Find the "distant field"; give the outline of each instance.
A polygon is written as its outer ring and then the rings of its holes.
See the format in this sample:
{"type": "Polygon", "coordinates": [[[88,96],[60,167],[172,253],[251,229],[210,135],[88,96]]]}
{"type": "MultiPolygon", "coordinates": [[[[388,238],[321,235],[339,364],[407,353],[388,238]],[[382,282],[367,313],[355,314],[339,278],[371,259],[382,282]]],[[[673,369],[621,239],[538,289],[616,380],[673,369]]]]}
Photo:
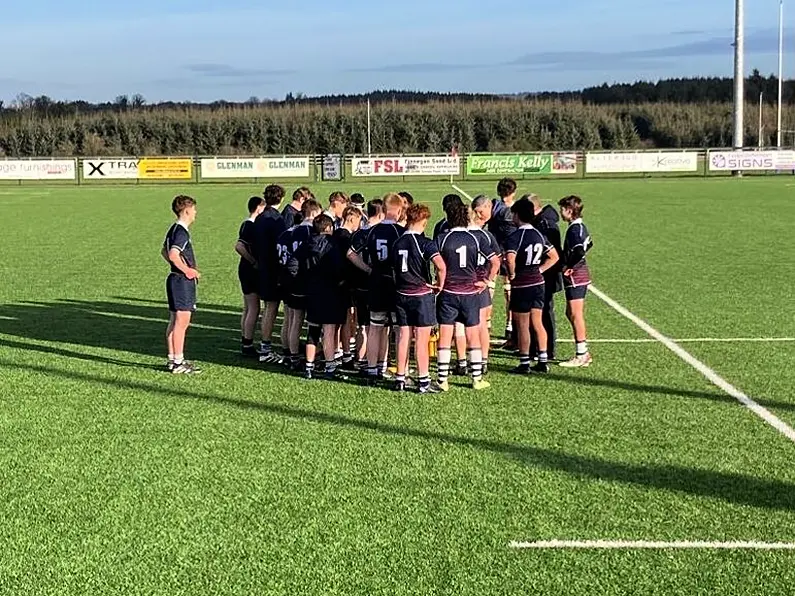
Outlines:
{"type": "MultiPolygon", "coordinates": [[[[660,344],[648,335],[593,296],[587,304],[595,366],[528,380],[507,375],[514,358],[499,351],[492,359],[491,390],[476,394],[462,387],[433,398],[368,389],[351,383],[308,382],[238,359],[239,301],[233,245],[247,198],[263,185],[2,187],[0,197],[0,594],[471,594],[791,594],[795,579],[795,553],[752,550],[515,550],[511,541],[566,540],[730,541],[795,542],[795,445],[660,344]],[[164,270],[159,254],[173,194],[184,189],[199,200],[194,240],[201,271],[200,308],[188,339],[188,355],[206,370],[200,377],[176,378],[163,373],[164,270]]],[[[570,192],[584,196],[586,221],[596,241],[590,260],[597,287],[685,349],[790,426],[795,425],[795,322],[792,291],[795,260],[788,252],[795,213],[795,189],[789,177],[742,179],[579,180],[523,182],[521,190],[538,192],[551,203],[570,192]]],[[[449,184],[400,182],[420,201],[434,205],[434,220],[449,184]]],[[[563,357],[573,352],[561,298],[558,304],[563,357]]],[[[344,190],[373,196],[391,189],[387,184],[344,185],[344,190]]],[[[493,192],[494,181],[461,183],[469,193],[493,192]]],[[[318,183],[312,187],[321,198],[337,187],[318,183]]]]}

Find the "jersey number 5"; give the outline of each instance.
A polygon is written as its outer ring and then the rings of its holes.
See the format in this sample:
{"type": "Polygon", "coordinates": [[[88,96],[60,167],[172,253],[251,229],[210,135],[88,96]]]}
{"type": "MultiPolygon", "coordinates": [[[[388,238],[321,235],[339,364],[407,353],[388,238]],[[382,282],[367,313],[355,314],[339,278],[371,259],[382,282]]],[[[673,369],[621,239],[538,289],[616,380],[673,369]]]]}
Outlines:
{"type": "Polygon", "coordinates": [[[376,242],[377,256],[379,261],[386,261],[388,258],[388,240],[378,239],[376,242]]]}

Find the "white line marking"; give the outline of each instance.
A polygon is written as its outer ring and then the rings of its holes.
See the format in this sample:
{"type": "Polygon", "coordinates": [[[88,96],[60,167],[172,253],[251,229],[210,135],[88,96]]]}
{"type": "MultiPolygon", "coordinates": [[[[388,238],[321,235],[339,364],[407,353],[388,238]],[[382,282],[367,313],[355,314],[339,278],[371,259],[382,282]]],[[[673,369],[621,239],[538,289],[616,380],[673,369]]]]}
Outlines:
{"type": "Polygon", "coordinates": [[[772,413],[722,378],[713,370],[686,351],[673,340],[665,336],[592,285],[590,291],[614,310],[635,324],[649,335],[661,343],[680,358],[699,372],[713,384],[738,401],[790,440],[795,442],[795,431],[772,413]]]}
{"type": "Polygon", "coordinates": [[[590,541],[560,540],[548,540],[550,541],[520,542],[513,541],[509,543],[509,548],[520,549],[720,549],[735,550],[739,549],[762,550],[795,550],[795,543],[778,543],[737,541],[725,542],[701,541],[679,541],[665,542],[643,541],[606,541],[602,540],[590,541]]]}
{"type": "MultiPolygon", "coordinates": [[[[671,340],[677,343],[782,343],[795,342],[795,337],[763,337],[759,338],[743,337],[738,337],[734,338],[684,338],[671,340]]],[[[589,339],[588,344],[654,344],[659,343],[658,340],[650,338],[608,338],[606,339],[589,339]]],[[[491,339],[491,345],[501,345],[506,341],[503,339],[491,339]]]]}
{"type": "Polygon", "coordinates": [[[462,189],[459,187],[453,184],[454,185],[451,185],[453,189],[462,194],[466,198],[471,201],[472,199],[473,201],[473,197],[471,196],[462,189]]]}

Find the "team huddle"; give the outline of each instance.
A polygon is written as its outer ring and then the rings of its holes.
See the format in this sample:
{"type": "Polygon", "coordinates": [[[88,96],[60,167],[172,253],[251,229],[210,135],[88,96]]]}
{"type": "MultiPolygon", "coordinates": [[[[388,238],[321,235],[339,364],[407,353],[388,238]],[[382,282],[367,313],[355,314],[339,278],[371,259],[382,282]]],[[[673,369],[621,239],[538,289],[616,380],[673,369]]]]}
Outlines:
{"type": "MultiPolygon", "coordinates": [[[[279,211],[286,193],[280,185],[267,186],[262,196],[248,199],[249,216],[241,226],[236,248],[240,256],[238,274],[244,299],[241,327],[243,355],[299,371],[309,380],[320,374],[331,380],[357,371],[371,385],[390,378],[399,392],[414,386],[409,367],[412,342],[419,393],[436,393],[449,390],[449,374],[470,375],[473,389],[486,389],[494,294],[498,277],[502,277],[506,303],[506,344],[520,356],[515,374],[546,373],[555,354],[554,294],[563,289],[576,347],[576,356],[559,364],[566,367],[586,367],[592,363],[586,340],[584,301],[591,280],[585,256],[593,244],[581,217],[583,206],[580,197],[568,196],[559,201],[560,216],[569,224],[562,243],[557,211],[532,194],[516,199],[516,182],[505,178],[498,185],[498,200],[478,195],[469,205],[456,193],[443,198],[444,216],[429,235],[425,234],[432,214],[428,206],[416,203],[409,192],[394,193],[366,202],[360,194],[331,193],[326,210],[306,186],[294,191],[291,202],[279,211]],[[272,338],[281,302],[285,307],[278,354],[272,338]],[[255,328],[260,317],[262,338],[259,348],[254,343],[255,328]],[[435,354],[437,366],[436,383],[431,378],[430,363],[435,354]],[[391,348],[394,352],[394,376],[388,372],[391,348]],[[458,360],[453,364],[453,346],[458,360]]],[[[196,281],[200,278],[188,230],[196,216],[196,200],[178,195],[171,206],[178,220],[168,231],[162,253],[172,269],[165,284],[171,316],[167,332],[168,369],[177,375],[200,372],[183,357],[185,336],[196,301],[196,281]]]]}

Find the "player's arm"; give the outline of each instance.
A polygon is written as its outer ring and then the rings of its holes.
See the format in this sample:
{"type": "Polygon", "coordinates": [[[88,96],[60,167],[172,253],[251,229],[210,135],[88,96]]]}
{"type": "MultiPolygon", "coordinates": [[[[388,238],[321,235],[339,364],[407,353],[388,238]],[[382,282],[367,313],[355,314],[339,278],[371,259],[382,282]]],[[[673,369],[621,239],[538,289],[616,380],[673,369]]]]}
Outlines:
{"type": "Polygon", "coordinates": [[[235,247],[235,251],[244,259],[249,262],[252,266],[257,267],[257,262],[256,260],[249,250],[247,245],[243,241],[239,239],[236,243],[235,247]]]}
{"type": "Polygon", "coordinates": [[[183,258],[181,250],[177,246],[172,246],[168,253],[168,261],[172,264],[190,280],[201,278],[199,272],[195,269],[189,267],[183,258]]]}
{"type": "Polygon", "coordinates": [[[431,260],[436,270],[436,284],[433,288],[437,293],[441,292],[444,287],[446,279],[446,266],[444,261],[440,254],[436,253],[431,260]]]}
{"type": "Polygon", "coordinates": [[[508,279],[512,281],[514,280],[516,272],[516,251],[510,250],[505,253],[506,266],[508,271],[508,279]]]}
{"type": "Polygon", "coordinates": [[[347,257],[350,262],[363,271],[369,275],[372,271],[370,266],[364,261],[360,254],[353,250],[354,249],[349,249],[347,253],[347,257]]]}
{"type": "MultiPolygon", "coordinates": [[[[542,274],[548,270],[556,265],[560,261],[559,256],[557,250],[553,247],[550,246],[546,254],[546,258],[545,262],[541,265],[539,269],[542,274]]],[[[514,258],[515,260],[515,253],[514,258]]]]}

